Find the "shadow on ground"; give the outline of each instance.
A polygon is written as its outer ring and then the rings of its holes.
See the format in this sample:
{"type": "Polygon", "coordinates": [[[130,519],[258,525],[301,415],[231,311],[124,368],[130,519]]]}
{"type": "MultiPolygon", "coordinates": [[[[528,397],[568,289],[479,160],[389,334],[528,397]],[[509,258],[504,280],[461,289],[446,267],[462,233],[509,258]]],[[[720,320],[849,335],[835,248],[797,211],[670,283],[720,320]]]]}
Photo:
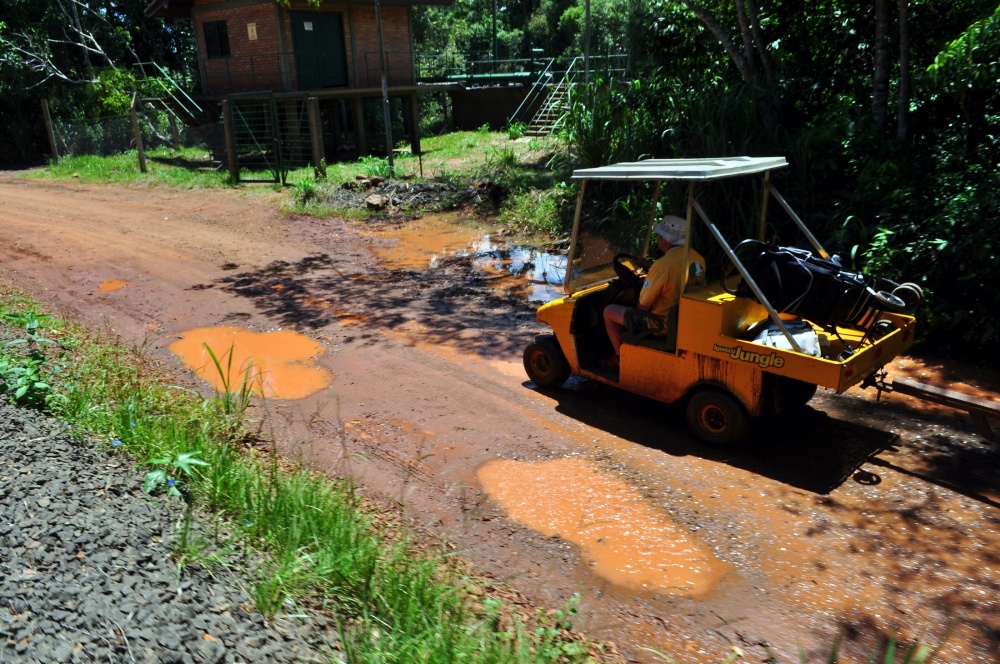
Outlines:
{"type": "Polygon", "coordinates": [[[425,271],[389,270],[376,266],[362,272],[338,264],[326,254],[316,254],[295,262],[277,261],[259,270],[233,273],[218,280],[213,285],[251,301],[259,311],[281,326],[302,330],[316,330],[341,320],[366,331],[418,329],[422,340],[429,343],[446,343],[466,352],[495,357],[521,353],[529,335],[516,333],[518,323],[534,321],[534,310],[527,302],[488,293],[483,277],[472,270],[470,256],[457,256],[443,260],[437,268],[425,271]]]}

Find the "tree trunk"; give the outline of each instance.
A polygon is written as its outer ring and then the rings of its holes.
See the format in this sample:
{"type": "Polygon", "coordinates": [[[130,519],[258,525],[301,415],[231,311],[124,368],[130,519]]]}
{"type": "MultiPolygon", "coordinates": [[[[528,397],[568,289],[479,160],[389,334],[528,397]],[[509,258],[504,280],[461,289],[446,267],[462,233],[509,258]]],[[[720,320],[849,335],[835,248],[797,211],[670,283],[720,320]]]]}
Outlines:
{"type": "Polygon", "coordinates": [[[760,25],[758,17],[757,4],[758,0],[752,0],[746,6],[750,21],[750,25],[758,56],[764,70],[769,90],[776,104],[779,99],[779,91],[767,51],[766,45],[760,25]]]}
{"type": "Polygon", "coordinates": [[[900,69],[897,123],[897,141],[901,143],[905,141],[908,135],[909,113],[911,83],[909,37],[908,18],[908,0],[899,0],[899,29],[900,69]]]}
{"type": "Polygon", "coordinates": [[[714,36],[719,40],[738,69],[745,82],[751,85],[753,77],[753,69],[752,65],[737,48],[733,41],[712,14],[703,7],[692,0],[681,0],[696,15],[714,36]]]}
{"type": "Polygon", "coordinates": [[[739,71],[745,83],[755,90],[762,118],[768,133],[774,134],[778,124],[778,110],[780,106],[780,93],[770,67],[770,61],[767,55],[766,46],[757,18],[757,0],[736,0],[735,4],[744,48],[742,52],[719,22],[709,11],[693,0],[682,0],[683,4],[691,10],[720,42],[739,71]],[[755,53],[762,64],[766,75],[766,87],[759,85],[754,60],[755,53]]]}
{"type": "Polygon", "coordinates": [[[752,73],[754,69],[753,61],[755,49],[749,23],[744,5],[744,0],[735,0],[735,5],[737,12],[737,16],[743,43],[743,52],[744,56],[750,67],[752,73]]]}
{"type": "Polygon", "coordinates": [[[90,59],[89,49],[83,39],[84,33],[76,4],[73,0],[70,0],[70,5],[72,12],[72,17],[77,34],[80,36],[80,43],[87,76],[91,81],[95,81],[96,77],[94,69],[90,59]]]}
{"type": "Polygon", "coordinates": [[[887,116],[889,73],[888,28],[889,20],[887,8],[888,0],[876,0],[875,4],[876,20],[876,30],[874,48],[873,97],[872,107],[873,119],[876,132],[881,133],[885,128],[887,116]]]}

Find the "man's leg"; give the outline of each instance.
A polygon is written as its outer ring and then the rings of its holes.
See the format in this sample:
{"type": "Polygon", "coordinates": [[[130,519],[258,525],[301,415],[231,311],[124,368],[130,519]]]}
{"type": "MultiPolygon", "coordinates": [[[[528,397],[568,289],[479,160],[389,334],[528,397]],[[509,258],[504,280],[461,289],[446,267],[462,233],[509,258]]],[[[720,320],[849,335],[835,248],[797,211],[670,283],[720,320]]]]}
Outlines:
{"type": "Polygon", "coordinates": [[[606,329],[614,350],[616,356],[620,355],[620,347],[622,343],[622,333],[626,330],[625,317],[628,307],[616,304],[605,306],[603,313],[606,329]]]}

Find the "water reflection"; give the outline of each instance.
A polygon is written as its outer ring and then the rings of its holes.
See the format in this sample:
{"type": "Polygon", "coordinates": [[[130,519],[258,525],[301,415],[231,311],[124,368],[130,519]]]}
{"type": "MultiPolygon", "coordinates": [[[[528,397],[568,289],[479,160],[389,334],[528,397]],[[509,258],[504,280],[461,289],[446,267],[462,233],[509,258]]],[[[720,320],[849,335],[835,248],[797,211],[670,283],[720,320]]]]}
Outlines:
{"type": "Polygon", "coordinates": [[[520,296],[530,301],[548,301],[562,296],[567,260],[565,254],[527,245],[521,240],[497,236],[477,225],[471,225],[456,214],[426,215],[404,224],[385,226],[375,230],[366,229],[359,232],[370,237],[393,241],[374,248],[382,264],[392,268],[417,269],[437,268],[446,258],[471,256],[473,267],[485,274],[489,287],[495,292],[520,296]]]}
{"type": "Polygon", "coordinates": [[[556,254],[537,248],[513,244],[505,240],[497,242],[486,233],[474,245],[473,266],[487,274],[491,289],[522,296],[531,301],[549,301],[564,295],[563,287],[566,270],[567,258],[565,254],[556,254]]]}
{"type": "Polygon", "coordinates": [[[266,398],[294,400],[304,398],[328,386],[333,378],[325,369],[315,366],[315,359],[325,351],[319,343],[299,333],[287,330],[260,333],[236,327],[209,327],[185,331],[178,340],[169,345],[169,350],[197,375],[221,392],[237,392],[245,387],[266,398]]]}

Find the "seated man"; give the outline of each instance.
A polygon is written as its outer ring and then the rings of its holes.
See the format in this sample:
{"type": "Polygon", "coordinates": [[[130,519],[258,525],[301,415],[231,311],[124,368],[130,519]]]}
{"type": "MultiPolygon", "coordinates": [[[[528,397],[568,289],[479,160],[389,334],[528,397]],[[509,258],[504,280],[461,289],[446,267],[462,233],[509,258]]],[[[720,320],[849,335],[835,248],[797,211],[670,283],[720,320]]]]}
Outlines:
{"type": "MultiPolygon", "coordinates": [[[[650,266],[644,283],[639,295],[638,311],[654,316],[666,323],[670,310],[678,304],[683,280],[683,262],[686,227],[685,219],[667,214],[654,228],[658,247],[664,254],[650,266]]],[[[627,329],[626,320],[631,308],[618,304],[611,304],[604,308],[604,318],[607,331],[614,350],[614,355],[601,361],[601,367],[608,370],[618,370],[622,335],[627,329]]],[[[702,285],[705,281],[705,259],[691,247],[689,255],[688,285],[702,285]]],[[[664,337],[672,331],[665,329],[656,334],[664,337]]]]}

